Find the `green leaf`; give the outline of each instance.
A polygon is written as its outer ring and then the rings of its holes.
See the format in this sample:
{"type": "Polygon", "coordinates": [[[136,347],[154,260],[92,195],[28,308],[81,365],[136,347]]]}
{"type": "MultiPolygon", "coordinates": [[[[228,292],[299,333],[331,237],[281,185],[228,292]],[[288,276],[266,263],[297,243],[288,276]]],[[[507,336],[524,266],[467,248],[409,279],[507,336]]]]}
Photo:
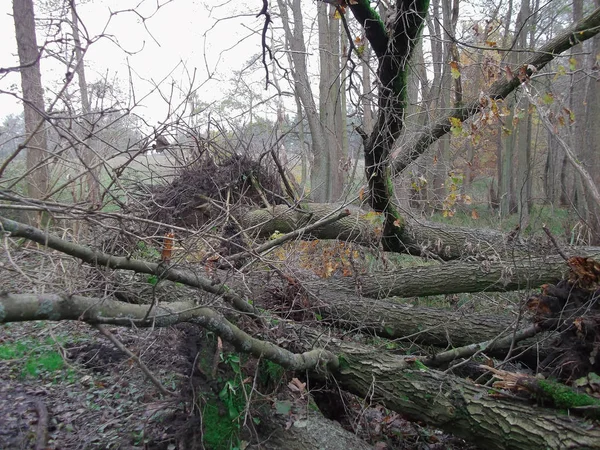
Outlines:
{"type": "Polygon", "coordinates": [[[550,105],[554,102],[554,98],[552,94],[550,93],[545,93],[543,97],[542,98],[542,102],[546,105],[550,105]]]}
{"type": "Polygon", "coordinates": [[[286,400],[287,401],[276,401],[275,404],[275,409],[277,414],[283,415],[287,415],[291,412],[292,406],[291,402],[286,400]]]}
{"type": "Polygon", "coordinates": [[[569,60],[569,68],[571,71],[575,71],[577,67],[577,60],[573,57],[572,56],[569,60]]]}

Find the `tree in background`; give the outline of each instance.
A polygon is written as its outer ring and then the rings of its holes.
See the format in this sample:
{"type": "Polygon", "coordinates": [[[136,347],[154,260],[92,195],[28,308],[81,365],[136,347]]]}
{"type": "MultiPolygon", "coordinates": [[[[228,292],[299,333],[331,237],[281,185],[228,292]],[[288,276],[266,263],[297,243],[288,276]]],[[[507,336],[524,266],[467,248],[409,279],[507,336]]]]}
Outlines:
{"type": "Polygon", "coordinates": [[[16,37],[17,37],[19,59],[20,63],[21,85],[23,96],[25,129],[26,135],[23,147],[27,152],[27,191],[30,198],[41,199],[48,193],[49,181],[48,161],[49,157],[47,149],[44,96],[44,91],[41,80],[40,63],[41,53],[37,44],[33,0],[13,0],[13,11],[16,37]]]}

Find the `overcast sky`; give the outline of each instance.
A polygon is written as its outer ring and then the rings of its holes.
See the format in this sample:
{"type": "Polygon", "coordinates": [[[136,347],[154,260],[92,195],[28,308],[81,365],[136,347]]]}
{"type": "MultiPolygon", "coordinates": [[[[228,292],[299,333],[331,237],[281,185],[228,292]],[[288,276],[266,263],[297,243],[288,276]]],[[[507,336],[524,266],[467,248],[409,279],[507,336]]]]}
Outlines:
{"type": "MultiPolygon", "coordinates": [[[[87,35],[92,39],[105,35],[92,44],[86,56],[87,75],[89,83],[105,76],[127,92],[129,75],[128,62],[132,68],[137,100],[141,98],[157,83],[166,77],[168,81],[163,86],[163,93],[169,94],[173,82],[186,88],[195,70],[195,85],[202,100],[209,102],[221,97],[225,88],[222,81],[229,79],[231,70],[240,70],[251,56],[260,52],[260,33],[263,19],[254,18],[263,3],[259,1],[221,1],[217,7],[214,1],[187,0],[159,1],[163,6],[156,12],[157,0],[136,1],[98,0],[87,2],[80,0],[78,11],[87,31],[87,35]],[[124,11],[111,17],[111,11],[124,11]],[[140,17],[149,17],[145,22],[140,17]],[[137,12],[125,11],[130,8],[137,12]],[[209,72],[213,78],[209,81],[209,72]]],[[[0,67],[18,66],[11,0],[0,2],[0,67]]],[[[48,99],[64,78],[65,68],[51,59],[43,59],[42,63],[42,79],[48,99]]],[[[145,99],[143,107],[135,111],[152,121],[164,119],[167,109],[166,103],[156,94],[145,99]]],[[[9,95],[0,93],[0,119],[10,113],[22,112],[21,104],[9,95]]],[[[0,90],[17,92],[21,81],[17,72],[0,79],[0,90]]],[[[49,17],[38,7],[47,0],[34,0],[36,7],[36,18],[40,19],[38,34],[38,45],[44,44],[44,18],[49,17]]],[[[71,32],[65,25],[64,32],[71,32]]]]}

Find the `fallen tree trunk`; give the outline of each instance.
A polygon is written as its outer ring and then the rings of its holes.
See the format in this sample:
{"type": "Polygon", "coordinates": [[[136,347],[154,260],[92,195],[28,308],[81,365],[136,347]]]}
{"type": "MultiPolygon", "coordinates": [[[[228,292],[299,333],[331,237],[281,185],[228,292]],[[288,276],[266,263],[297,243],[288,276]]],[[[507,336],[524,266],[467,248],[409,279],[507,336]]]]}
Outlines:
{"type": "MultiPolygon", "coordinates": [[[[444,260],[451,260],[470,256],[479,259],[486,259],[497,261],[509,258],[519,258],[534,254],[539,258],[545,255],[557,255],[556,250],[533,240],[526,240],[512,234],[490,229],[453,226],[421,220],[407,220],[399,236],[402,242],[402,252],[423,256],[435,255],[444,260]]],[[[300,208],[290,208],[284,205],[279,205],[272,208],[252,210],[242,215],[239,220],[243,227],[263,237],[271,236],[274,232],[288,233],[307,225],[339,213],[343,209],[351,213],[342,219],[321,228],[311,231],[310,237],[318,239],[336,239],[353,242],[362,245],[376,245],[380,242],[383,224],[383,215],[363,210],[355,206],[312,203],[306,203],[300,208]]],[[[600,253],[599,249],[587,248],[585,254],[600,253]]],[[[579,249],[573,249],[572,253],[580,253],[579,249]]]]}
{"type": "Polygon", "coordinates": [[[334,339],[325,339],[314,331],[295,325],[294,329],[299,336],[298,345],[314,348],[318,344],[340,356],[340,367],[334,376],[338,386],[370,401],[379,402],[410,419],[422,421],[488,449],[563,449],[600,448],[600,429],[583,420],[550,409],[533,406],[519,401],[497,398],[489,394],[489,389],[435,370],[427,369],[414,358],[400,358],[372,348],[334,339]]]}
{"type": "Polygon", "coordinates": [[[460,293],[510,291],[536,288],[544,284],[557,282],[562,279],[568,271],[568,267],[563,259],[554,257],[549,259],[533,258],[513,259],[504,263],[487,261],[470,263],[460,262],[419,266],[393,270],[372,272],[354,277],[329,278],[325,280],[313,280],[303,283],[317,295],[322,295],[329,291],[339,291],[374,298],[401,297],[405,298],[460,293]]]}
{"type": "Polygon", "coordinates": [[[506,316],[475,314],[466,315],[459,311],[446,310],[439,308],[417,307],[400,303],[391,299],[378,300],[355,296],[343,295],[331,289],[326,295],[319,295],[319,302],[316,308],[323,318],[347,329],[363,330],[384,337],[442,347],[457,347],[492,339],[512,333],[516,321],[506,316]]]}

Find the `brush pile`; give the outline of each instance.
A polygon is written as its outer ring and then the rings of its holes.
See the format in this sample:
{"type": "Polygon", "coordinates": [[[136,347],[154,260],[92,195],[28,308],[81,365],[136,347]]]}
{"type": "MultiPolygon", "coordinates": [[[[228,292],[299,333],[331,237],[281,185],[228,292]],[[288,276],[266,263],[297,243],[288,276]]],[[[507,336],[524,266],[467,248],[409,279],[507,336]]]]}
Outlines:
{"type": "Polygon", "coordinates": [[[593,373],[600,374],[600,264],[591,258],[573,257],[568,260],[570,270],[568,279],[561,281],[555,285],[543,285],[540,293],[531,296],[527,303],[527,307],[534,315],[534,321],[547,330],[557,331],[558,336],[550,346],[551,351],[541,363],[539,369],[545,375],[555,377],[560,380],[569,383],[593,373]]]}

